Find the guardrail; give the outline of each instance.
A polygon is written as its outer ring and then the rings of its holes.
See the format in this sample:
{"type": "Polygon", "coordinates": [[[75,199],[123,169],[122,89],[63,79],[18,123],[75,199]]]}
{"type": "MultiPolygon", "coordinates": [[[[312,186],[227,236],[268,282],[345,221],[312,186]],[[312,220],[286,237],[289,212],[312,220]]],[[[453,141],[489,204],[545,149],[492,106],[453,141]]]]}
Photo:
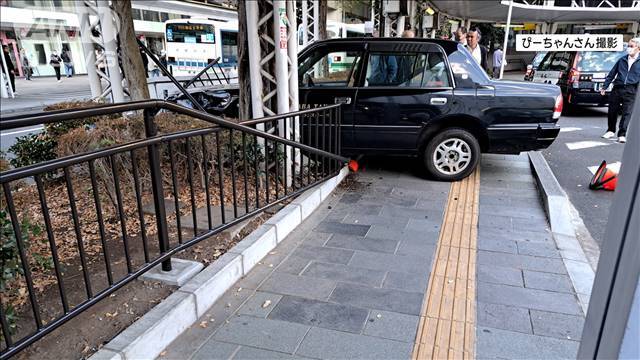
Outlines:
{"type": "Polygon", "coordinates": [[[143,111],[144,138],[123,144],[65,157],[0,173],[0,182],[4,199],[0,195],[0,211],[5,210],[10,223],[2,234],[2,244],[15,243],[13,264],[17,268],[12,282],[3,282],[0,320],[2,339],[0,358],[6,360],[159,264],[166,270],[170,270],[172,256],[241,222],[335,175],[348,159],[339,155],[340,107],[334,105],[263,118],[237,124],[218,117],[163,101],[152,100],[99,106],[85,109],[64,110],[32,116],[6,117],[0,124],[2,131],[38,124],[47,124],[103,115],[137,111],[143,111]],[[158,135],[156,120],[160,110],[209,122],[212,126],[158,135]],[[39,240],[52,261],[49,268],[34,266],[36,259],[29,249],[31,237],[23,222],[30,216],[42,223],[45,231],[39,240]],[[63,211],[69,219],[62,227],[51,218],[51,203],[62,199],[63,211]],[[23,322],[12,324],[7,309],[14,296],[24,296],[21,305],[13,310],[23,322]],[[48,287],[36,288],[33,280],[48,279],[48,287]],[[63,251],[74,256],[61,261],[59,253],[63,251]],[[198,219],[206,216],[206,227],[200,229],[198,219]],[[46,301],[49,309],[45,313],[40,305],[46,301]],[[196,211],[204,203],[206,214],[196,211]],[[82,200],[86,210],[80,211],[78,205],[82,200]],[[176,213],[166,214],[171,205],[176,213]],[[192,223],[187,227],[183,224],[188,219],[192,223]],[[153,208],[150,215],[144,208],[153,208]],[[32,198],[25,196],[31,190],[32,198]]]}

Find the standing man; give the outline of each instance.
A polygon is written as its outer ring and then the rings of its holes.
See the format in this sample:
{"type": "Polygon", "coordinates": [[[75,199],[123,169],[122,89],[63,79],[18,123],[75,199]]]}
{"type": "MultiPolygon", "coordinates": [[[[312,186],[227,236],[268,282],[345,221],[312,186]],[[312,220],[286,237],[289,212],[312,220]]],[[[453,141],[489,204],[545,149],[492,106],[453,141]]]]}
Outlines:
{"type": "Polygon", "coordinates": [[[71,53],[69,49],[63,49],[61,55],[62,60],[65,68],[66,77],[69,78],[73,76],[74,71],[71,53]]]}
{"type": "Polygon", "coordinates": [[[496,46],[496,49],[493,54],[493,78],[497,78],[496,79],[500,77],[500,71],[502,66],[503,56],[503,52],[500,46],[496,46]]]}
{"type": "Polygon", "coordinates": [[[459,27],[458,27],[454,34],[455,36],[455,40],[464,46],[468,45],[467,44],[467,40],[466,38],[467,34],[467,30],[465,27],[461,26],[459,27]]]}
{"type": "Polygon", "coordinates": [[[626,131],[630,120],[633,107],[640,80],[640,36],[630,40],[626,49],[627,55],[620,57],[605,79],[604,85],[601,91],[601,95],[605,95],[607,87],[613,82],[613,89],[609,96],[608,121],[608,129],[606,133],[602,135],[602,138],[609,139],[615,136],[617,116],[621,106],[622,110],[622,116],[619,123],[618,132],[618,143],[626,143],[626,131]]]}
{"type": "MultiPolygon", "coordinates": [[[[5,58],[7,69],[10,82],[14,95],[16,94],[15,79],[15,67],[11,59],[9,51],[8,45],[2,45],[2,50],[5,58]]],[[[0,66],[1,68],[1,63],[0,66]]]]}
{"type": "Polygon", "coordinates": [[[21,56],[21,60],[22,64],[23,72],[25,76],[26,80],[31,80],[32,72],[30,61],[30,58],[25,49],[26,48],[22,48],[20,52],[21,56]]]}
{"type": "Polygon", "coordinates": [[[481,37],[481,31],[477,28],[473,28],[466,34],[467,43],[466,47],[472,55],[478,64],[486,71],[487,67],[487,56],[488,52],[485,46],[479,44],[481,37]]]}

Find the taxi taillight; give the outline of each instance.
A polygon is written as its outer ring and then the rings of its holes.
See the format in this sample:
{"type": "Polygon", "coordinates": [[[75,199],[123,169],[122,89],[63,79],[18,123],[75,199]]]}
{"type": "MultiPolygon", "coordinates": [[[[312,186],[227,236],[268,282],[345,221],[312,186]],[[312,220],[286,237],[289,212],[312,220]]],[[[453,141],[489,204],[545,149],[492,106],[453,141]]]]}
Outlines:
{"type": "Polygon", "coordinates": [[[559,119],[561,115],[563,108],[563,98],[561,94],[556,97],[556,98],[553,115],[553,119],[559,119]]]}

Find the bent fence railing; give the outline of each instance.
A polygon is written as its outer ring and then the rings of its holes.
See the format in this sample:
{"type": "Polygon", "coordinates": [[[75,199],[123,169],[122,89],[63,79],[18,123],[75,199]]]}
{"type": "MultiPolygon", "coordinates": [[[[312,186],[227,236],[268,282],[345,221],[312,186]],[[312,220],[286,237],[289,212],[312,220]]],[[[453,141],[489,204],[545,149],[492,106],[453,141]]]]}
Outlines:
{"type": "MultiPolygon", "coordinates": [[[[0,229],[3,270],[12,276],[2,276],[0,316],[1,334],[0,357],[6,360],[159,264],[166,270],[170,269],[172,256],[237,224],[335,175],[347,160],[340,155],[340,107],[335,105],[269,117],[237,124],[208,114],[163,101],[139,101],[81,109],[57,111],[29,117],[5,117],[0,124],[3,131],[31,125],[60,123],[97,116],[126,113],[127,118],[117,126],[130,126],[136,122],[144,129],[142,138],[113,146],[64,157],[0,173],[0,229]],[[210,123],[200,128],[164,133],[159,121],[163,119],[165,125],[183,121],[186,116],[210,123]],[[294,129],[278,136],[259,130],[266,127],[272,129],[294,129]],[[36,222],[44,231],[34,231],[36,222]]],[[[74,130],[89,134],[101,127],[97,124],[74,130]]]]}

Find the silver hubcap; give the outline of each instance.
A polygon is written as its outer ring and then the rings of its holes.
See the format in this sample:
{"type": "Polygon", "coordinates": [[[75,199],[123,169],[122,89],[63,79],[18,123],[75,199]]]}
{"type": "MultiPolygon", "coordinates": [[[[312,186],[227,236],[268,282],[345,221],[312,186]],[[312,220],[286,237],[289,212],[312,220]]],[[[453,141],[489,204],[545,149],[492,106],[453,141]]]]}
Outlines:
{"type": "Polygon", "coordinates": [[[472,154],[470,146],[464,140],[457,138],[450,138],[440,143],[436,148],[433,154],[433,162],[438,171],[446,175],[455,175],[460,173],[468,167],[470,163],[472,154]]]}

